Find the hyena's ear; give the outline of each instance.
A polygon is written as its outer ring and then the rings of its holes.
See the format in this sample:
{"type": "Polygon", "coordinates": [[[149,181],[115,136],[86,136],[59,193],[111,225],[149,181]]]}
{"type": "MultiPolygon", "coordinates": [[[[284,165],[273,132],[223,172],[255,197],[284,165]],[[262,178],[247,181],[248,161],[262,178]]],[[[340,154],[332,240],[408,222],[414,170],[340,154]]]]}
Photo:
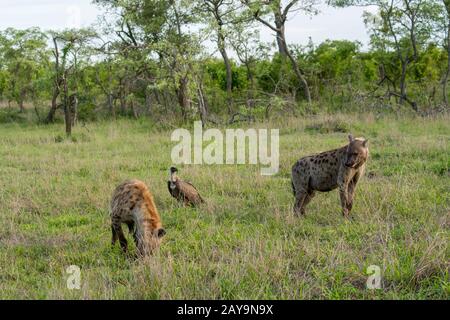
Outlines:
{"type": "Polygon", "coordinates": [[[351,133],[350,135],[349,133],[348,138],[350,143],[354,141],[354,139],[351,133]]]}
{"type": "Polygon", "coordinates": [[[365,139],[363,142],[363,147],[367,147],[368,141],[368,139],[365,139]]]}
{"type": "Polygon", "coordinates": [[[159,229],[158,230],[158,238],[162,238],[166,233],[165,229],[161,228],[159,229]]]}

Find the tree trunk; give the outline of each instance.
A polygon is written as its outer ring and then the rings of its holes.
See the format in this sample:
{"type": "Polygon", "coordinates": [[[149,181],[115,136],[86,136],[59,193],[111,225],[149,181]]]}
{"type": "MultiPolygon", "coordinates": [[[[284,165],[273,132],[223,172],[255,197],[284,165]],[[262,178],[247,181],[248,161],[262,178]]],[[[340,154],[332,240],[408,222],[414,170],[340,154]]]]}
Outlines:
{"type": "Polygon", "coordinates": [[[286,58],[288,56],[288,52],[287,45],[285,41],[285,24],[282,20],[280,14],[275,13],[275,24],[278,31],[276,33],[276,39],[279,53],[282,58],[286,58]]]}
{"type": "Polygon", "coordinates": [[[145,101],[147,112],[150,115],[152,111],[152,99],[151,95],[152,95],[151,91],[147,88],[146,87],[145,94],[145,101]]]}
{"type": "Polygon", "coordinates": [[[208,109],[206,100],[204,95],[202,83],[199,80],[198,85],[198,98],[199,102],[198,103],[200,115],[202,123],[202,127],[204,127],[206,123],[208,114],[208,109]]]}
{"type": "Polygon", "coordinates": [[[128,78],[127,80],[125,76],[124,78],[121,78],[119,82],[119,92],[120,108],[120,112],[122,116],[126,115],[127,105],[127,100],[129,89],[128,78]]]}
{"type": "Polygon", "coordinates": [[[77,121],[78,111],[78,99],[76,95],[75,94],[71,96],[70,101],[71,117],[72,123],[71,125],[72,127],[76,125],[77,121]]]}
{"type": "Polygon", "coordinates": [[[247,79],[250,84],[250,87],[248,91],[247,98],[247,105],[249,108],[253,108],[255,106],[255,102],[254,100],[256,95],[255,92],[255,82],[254,77],[249,63],[248,61],[244,64],[246,65],[247,75],[247,79]]]}
{"type": "Polygon", "coordinates": [[[22,95],[19,99],[19,110],[20,108],[19,112],[22,113],[23,113],[25,109],[24,108],[24,101],[22,95]]]}
{"type": "Polygon", "coordinates": [[[20,111],[20,113],[23,113],[25,110],[24,104],[26,93],[26,88],[24,88],[20,90],[18,102],[20,111]]]}
{"type": "MultiPolygon", "coordinates": [[[[107,86],[103,85],[98,73],[96,75],[96,79],[99,86],[105,95],[107,99],[107,105],[110,116],[115,117],[114,102],[114,97],[111,86],[113,79],[112,81],[112,76],[111,65],[109,65],[108,72],[108,78],[107,82],[108,84],[107,86]]],[[[109,59],[107,63],[110,63],[109,59]]]]}
{"type": "Polygon", "coordinates": [[[60,93],[59,87],[57,85],[54,89],[54,90],[52,98],[52,102],[51,107],[45,121],[47,123],[53,123],[54,121],[55,114],[58,106],[57,105],[57,99],[60,93]]]}
{"type": "Polygon", "coordinates": [[[33,104],[34,106],[35,113],[37,117],[39,123],[41,123],[41,117],[39,113],[37,103],[34,102],[33,104]]]}
{"type": "Polygon", "coordinates": [[[130,104],[131,110],[134,118],[137,119],[138,119],[138,115],[137,111],[135,107],[134,99],[131,99],[130,104]]]}
{"type": "Polygon", "coordinates": [[[442,90],[444,102],[448,107],[449,105],[448,101],[447,88],[447,83],[449,79],[450,75],[450,10],[449,13],[449,20],[447,28],[447,56],[448,54],[447,61],[447,68],[446,73],[443,80],[442,87],[443,85],[442,90]]]}
{"type": "Polygon", "coordinates": [[[218,33],[218,44],[219,50],[223,58],[226,69],[226,80],[227,102],[227,106],[229,114],[233,113],[232,112],[232,103],[233,105],[232,96],[232,72],[231,63],[225,48],[225,41],[221,28],[219,28],[218,33]]]}
{"type": "Polygon", "coordinates": [[[399,104],[402,105],[406,99],[406,77],[407,65],[407,61],[402,61],[401,66],[402,64],[402,68],[400,82],[400,99],[399,104]]]}
{"type": "Polygon", "coordinates": [[[114,101],[113,103],[114,99],[113,94],[110,92],[109,91],[107,98],[108,96],[108,106],[109,112],[112,117],[116,117],[115,116],[114,101]]]}
{"type": "Polygon", "coordinates": [[[108,87],[107,91],[108,107],[110,115],[114,118],[115,118],[114,99],[114,97],[111,86],[112,86],[113,79],[112,78],[112,68],[111,64],[109,64],[108,73],[108,87]]]}
{"type": "Polygon", "coordinates": [[[71,137],[72,127],[72,123],[70,105],[68,94],[67,74],[64,75],[63,84],[63,92],[64,96],[63,99],[63,103],[65,118],[65,128],[67,137],[71,137]]]}
{"type": "MultiPolygon", "coordinates": [[[[297,62],[290,52],[286,45],[286,53],[289,59],[290,60],[295,73],[299,81],[303,86],[305,96],[308,102],[308,104],[311,104],[312,100],[311,101],[311,96],[309,88],[309,86],[306,79],[301,72],[297,62]]],[[[286,44],[285,40],[284,41],[286,44]]]]}
{"type": "Polygon", "coordinates": [[[120,88],[119,96],[120,104],[120,112],[122,116],[125,115],[126,111],[126,99],[125,95],[124,90],[123,88],[120,88]]]}
{"type": "Polygon", "coordinates": [[[177,89],[177,94],[178,102],[181,108],[181,109],[183,120],[187,120],[187,112],[190,106],[188,95],[188,81],[187,77],[181,77],[179,81],[179,85],[177,89]]]}
{"type": "Polygon", "coordinates": [[[153,93],[155,97],[156,101],[159,106],[162,106],[163,104],[158,91],[157,89],[153,89],[153,93]]]}
{"type": "Polygon", "coordinates": [[[311,104],[311,96],[308,83],[301,71],[296,60],[292,55],[287,45],[285,33],[285,23],[286,19],[281,12],[281,8],[274,11],[274,17],[276,29],[277,42],[280,54],[283,59],[288,57],[291,63],[295,73],[298,79],[299,83],[301,83],[303,87],[305,96],[309,104],[311,104]]]}
{"type": "Polygon", "coordinates": [[[54,52],[55,60],[55,78],[53,84],[54,84],[52,100],[52,104],[48,114],[45,121],[47,123],[53,123],[54,121],[55,114],[58,107],[57,102],[57,98],[59,97],[60,93],[60,88],[61,82],[62,80],[60,76],[59,65],[59,54],[58,45],[55,37],[53,37],[54,49],[53,54],[54,52]]]}

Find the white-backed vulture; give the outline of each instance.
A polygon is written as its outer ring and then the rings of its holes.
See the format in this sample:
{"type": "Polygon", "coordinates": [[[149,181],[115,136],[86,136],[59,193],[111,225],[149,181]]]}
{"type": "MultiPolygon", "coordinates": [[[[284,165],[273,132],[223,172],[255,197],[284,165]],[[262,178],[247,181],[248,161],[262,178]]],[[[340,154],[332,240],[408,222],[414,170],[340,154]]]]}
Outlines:
{"type": "Polygon", "coordinates": [[[177,175],[178,169],[172,166],[169,170],[170,175],[168,182],[168,188],[169,192],[173,197],[179,201],[184,203],[186,205],[195,206],[205,202],[200,195],[198,191],[191,183],[181,180],[177,175]]]}

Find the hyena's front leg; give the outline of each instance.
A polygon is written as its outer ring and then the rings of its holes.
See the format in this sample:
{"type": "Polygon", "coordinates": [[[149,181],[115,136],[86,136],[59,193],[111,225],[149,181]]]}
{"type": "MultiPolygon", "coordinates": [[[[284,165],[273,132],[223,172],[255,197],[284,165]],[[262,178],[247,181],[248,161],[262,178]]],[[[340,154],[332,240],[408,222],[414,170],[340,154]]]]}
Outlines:
{"type": "Polygon", "coordinates": [[[143,236],[139,230],[135,229],[134,228],[133,237],[136,245],[137,251],[136,256],[144,256],[145,254],[145,245],[143,236]]]}
{"type": "Polygon", "coordinates": [[[348,187],[348,195],[347,208],[349,212],[353,209],[352,208],[356,186],[360,176],[358,172],[353,178],[349,184],[348,187]]]}
{"type": "Polygon", "coordinates": [[[123,232],[122,227],[120,223],[116,224],[113,224],[113,228],[115,233],[118,238],[120,245],[123,251],[123,252],[127,252],[127,248],[128,246],[126,238],[123,232]]]}
{"type": "Polygon", "coordinates": [[[350,171],[343,167],[341,167],[339,172],[338,179],[338,184],[340,196],[342,210],[343,216],[347,218],[349,214],[349,185],[352,180],[351,173],[350,171]]]}
{"type": "Polygon", "coordinates": [[[343,184],[339,186],[340,199],[341,201],[342,212],[344,216],[344,217],[348,217],[349,212],[348,205],[348,186],[347,184],[343,184]]]}
{"type": "Polygon", "coordinates": [[[113,225],[111,226],[112,234],[112,239],[111,244],[113,247],[118,239],[118,236],[113,225]]]}
{"type": "Polygon", "coordinates": [[[355,189],[356,185],[356,182],[352,181],[348,186],[348,193],[347,206],[348,212],[349,214],[352,209],[353,202],[355,189]]]}
{"type": "Polygon", "coordinates": [[[139,236],[137,228],[135,227],[135,223],[133,222],[128,222],[127,225],[129,229],[129,232],[132,234],[136,247],[139,248],[140,240],[140,236],[139,236]]]}

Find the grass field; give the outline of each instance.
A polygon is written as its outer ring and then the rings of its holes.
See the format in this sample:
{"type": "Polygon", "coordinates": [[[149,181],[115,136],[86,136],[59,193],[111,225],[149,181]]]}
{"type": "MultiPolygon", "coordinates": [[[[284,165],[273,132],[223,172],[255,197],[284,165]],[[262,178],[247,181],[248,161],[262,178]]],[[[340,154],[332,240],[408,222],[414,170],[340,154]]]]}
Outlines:
{"type": "Polygon", "coordinates": [[[170,140],[171,129],[158,127],[147,120],[92,123],[75,128],[73,141],[63,139],[63,125],[39,126],[12,124],[0,125],[0,298],[51,299],[182,299],[186,298],[239,299],[404,299],[449,299],[450,155],[450,119],[446,116],[435,119],[411,118],[397,119],[386,117],[337,115],[251,125],[255,127],[280,128],[280,172],[274,176],[261,176],[258,167],[250,165],[180,166],[180,176],[193,182],[207,200],[207,205],[196,209],[180,207],[169,195],[166,185],[171,149],[174,145],[170,140]],[[293,197],[290,184],[290,168],[299,157],[345,145],[347,132],[369,138],[370,156],[366,172],[357,188],[352,221],[343,220],[337,191],[317,195],[308,207],[307,217],[297,218],[292,215],[293,197]],[[111,249],[108,205],[113,188],[125,178],[139,178],[147,183],[154,194],[167,234],[158,253],[148,259],[134,260],[123,256],[118,247],[111,249]],[[381,266],[383,289],[366,290],[366,268],[370,265],[381,266]],[[81,266],[81,290],[67,290],[65,269],[70,265],[81,266]]]}

